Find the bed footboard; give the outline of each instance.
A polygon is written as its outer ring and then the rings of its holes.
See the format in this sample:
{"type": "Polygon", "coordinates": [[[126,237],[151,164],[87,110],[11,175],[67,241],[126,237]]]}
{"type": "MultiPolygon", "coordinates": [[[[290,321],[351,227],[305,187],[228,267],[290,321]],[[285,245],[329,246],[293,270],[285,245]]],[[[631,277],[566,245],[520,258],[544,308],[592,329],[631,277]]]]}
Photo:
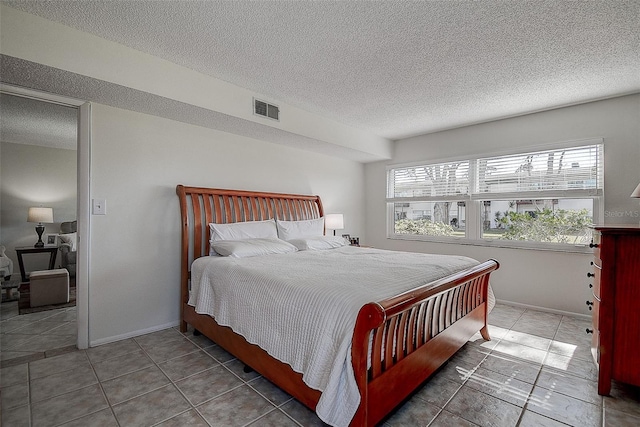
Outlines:
{"type": "Polygon", "coordinates": [[[361,396],[360,406],[351,424],[355,426],[373,426],[381,420],[442,365],[479,330],[485,340],[489,340],[487,324],[489,274],[500,266],[496,260],[489,260],[471,270],[434,282],[381,302],[367,304],[359,311],[352,344],[352,359],[356,378],[361,396]]]}

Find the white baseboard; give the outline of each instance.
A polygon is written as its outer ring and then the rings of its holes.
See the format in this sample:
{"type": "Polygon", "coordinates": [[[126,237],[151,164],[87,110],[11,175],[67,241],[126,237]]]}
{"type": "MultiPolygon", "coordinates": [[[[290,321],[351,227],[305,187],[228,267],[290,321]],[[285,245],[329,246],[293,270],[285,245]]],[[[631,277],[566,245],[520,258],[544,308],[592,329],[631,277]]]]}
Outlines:
{"type": "Polygon", "coordinates": [[[89,341],[89,347],[93,347],[118,341],[143,335],[154,332],[174,327],[179,325],[179,321],[175,321],[177,322],[173,322],[161,325],[154,326],[146,329],[140,330],[135,331],[120,335],[100,339],[94,340],[89,341]]]}
{"type": "Polygon", "coordinates": [[[566,311],[553,309],[531,305],[514,302],[510,301],[502,300],[497,299],[496,302],[502,304],[515,306],[523,308],[531,309],[539,311],[547,312],[555,314],[563,315],[580,318],[584,320],[591,320],[593,316],[583,314],[570,312],[566,311]]]}

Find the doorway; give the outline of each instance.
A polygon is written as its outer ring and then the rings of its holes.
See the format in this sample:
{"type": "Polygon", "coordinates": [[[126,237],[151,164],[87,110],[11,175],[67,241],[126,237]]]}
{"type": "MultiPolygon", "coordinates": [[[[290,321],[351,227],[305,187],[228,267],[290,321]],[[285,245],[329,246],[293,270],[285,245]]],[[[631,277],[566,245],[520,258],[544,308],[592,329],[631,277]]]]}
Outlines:
{"type": "MultiPolygon", "coordinates": [[[[3,180],[2,229],[0,242],[7,247],[7,255],[13,258],[13,278],[21,280],[21,274],[17,260],[16,247],[33,247],[38,237],[33,224],[27,223],[27,211],[23,205],[45,206],[53,209],[53,223],[44,225],[45,248],[62,243],[60,232],[72,232],[71,225],[76,231],[76,244],[75,265],[62,265],[63,259],[58,250],[55,268],[63,267],[71,273],[70,284],[75,283],[76,304],[72,311],[70,307],[27,314],[29,320],[22,316],[12,319],[12,308],[2,303],[3,364],[13,357],[38,357],[38,353],[69,347],[69,341],[73,341],[71,347],[84,348],[88,347],[88,287],[89,217],[88,213],[89,187],[89,166],[90,106],[87,102],[2,84],[0,88],[0,94],[3,110],[2,156],[3,176],[11,174],[13,179],[3,180]],[[34,322],[32,333],[55,325],[53,333],[67,338],[59,340],[52,338],[38,340],[21,337],[19,326],[34,322]],[[25,141],[21,141],[19,135],[6,132],[15,129],[4,119],[16,114],[26,115],[30,109],[32,116],[26,121],[23,115],[23,133],[27,135],[25,141]],[[32,123],[45,112],[49,112],[47,126],[48,136],[44,142],[32,123]],[[32,342],[28,345],[17,345],[22,341],[32,342]],[[56,179],[46,179],[52,174],[57,174],[56,179]],[[73,134],[73,140],[69,142],[69,134],[73,134]],[[5,333],[17,336],[8,338],[5,333]],[[45,348],[49,342],[52,348],[45,348]],[[16,344],[7,346],[6,342],[16,344]],[[68,177],[72,174],[71,184],[68,177]]],[[[25,270],[48,270],[34,254],[32,260],[23,259],[25,270]]]]}

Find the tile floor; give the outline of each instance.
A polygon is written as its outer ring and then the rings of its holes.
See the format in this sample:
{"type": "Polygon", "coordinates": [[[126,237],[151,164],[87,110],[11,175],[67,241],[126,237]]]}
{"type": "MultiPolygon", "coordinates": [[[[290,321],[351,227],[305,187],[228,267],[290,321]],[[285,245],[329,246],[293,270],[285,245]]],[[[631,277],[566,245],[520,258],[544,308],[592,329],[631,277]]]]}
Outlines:
{"type": "MultiPolygon", "coordinates": [[[[81,351],[73,351],[23,363],[13,357],[4,361],[0,373],[3,426],[244,426],[322,426],[322,422],[311,412],[257,374],[244,372],[242,363],[204,337],[180,333],[176,328],[162,331],[81,351]]],[[[589,337],[584,333],[589,321],[499,304],[490,316],[492,341],[486,342],[476,336],[428,382],[384,422],[386,427],[399,426],[640,426],[640,389],[615,383],[611,398],[597,395],[595,379],[596,371],[589,352],[589,337]]],[[[1,323],[4,355],[4,338],[12,345],[6,351],[16,353],[25,349],[20,342],[4,336],[20,330],[14,322],[21,321],[8,316],[1,323]]],[[[34,345],[26,349],[41,349],[34,345]]]]}

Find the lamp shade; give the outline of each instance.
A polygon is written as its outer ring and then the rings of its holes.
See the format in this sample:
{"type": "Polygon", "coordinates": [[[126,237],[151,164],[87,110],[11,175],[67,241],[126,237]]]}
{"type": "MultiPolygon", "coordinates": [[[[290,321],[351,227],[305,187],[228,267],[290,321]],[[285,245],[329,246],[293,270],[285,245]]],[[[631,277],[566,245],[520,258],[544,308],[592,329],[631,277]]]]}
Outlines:
{"type": "Polygon", "coordinates": [[[638,184],[638,185],[632,193],[630,197],[635,198],[640,198],[640,184],[638,184]]]}
{"type": "Polygon", "coordinates": [[[53,223],[53,209],[44,207],[30,207],[28,211],[28,217],[27,221],[35,223],[53,223]]]}
{"type": "Polygon", "coordinates": [[[344,221],[343,214],[327,214],[325,217],[325,228],[329,229],[336,230],[344,229],[344,221]]]}

